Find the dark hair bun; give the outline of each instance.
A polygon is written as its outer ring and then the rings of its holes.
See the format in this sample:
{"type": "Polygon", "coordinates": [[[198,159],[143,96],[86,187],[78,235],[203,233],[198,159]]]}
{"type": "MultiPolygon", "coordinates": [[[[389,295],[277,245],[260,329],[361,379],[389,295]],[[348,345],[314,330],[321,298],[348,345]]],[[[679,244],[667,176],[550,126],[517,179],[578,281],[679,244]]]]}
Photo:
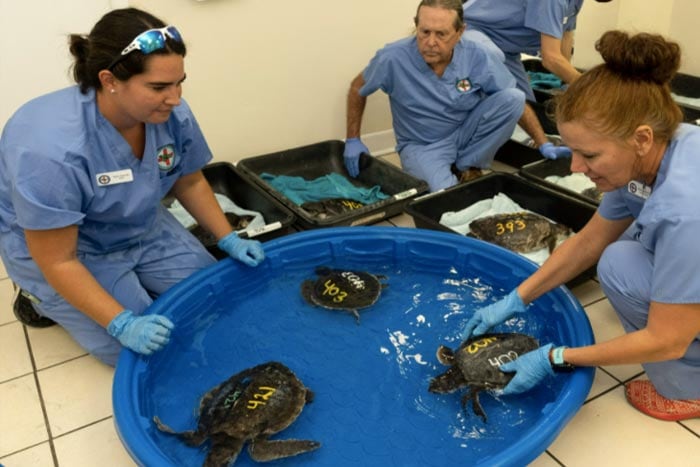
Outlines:
{"type": "Polygon", "coordinates": [[[596,44],[596,49],[601,55],[607,67],[612,71],[626,78],[651,81],[658,84],[669,83],[680,67],[680,47],[677,43],[666,40],[662,35],[643,33],[639,33],[631,36],[625,32],[616,30],[604,33],[596,44]]]}

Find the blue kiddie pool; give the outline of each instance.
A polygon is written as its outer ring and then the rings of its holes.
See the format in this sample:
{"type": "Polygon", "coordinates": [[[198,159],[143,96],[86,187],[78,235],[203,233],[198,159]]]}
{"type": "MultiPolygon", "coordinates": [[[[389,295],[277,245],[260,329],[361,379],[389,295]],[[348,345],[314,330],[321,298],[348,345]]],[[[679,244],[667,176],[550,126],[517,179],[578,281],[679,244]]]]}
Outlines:
{"type": "MultiPolygon", "coordinates": [[[[269,361],[282,361],[316,396],[291,426],[271,439],[312,439],[321,443],[319,450],[272,462],[280,466],[377,466],[524,465],[541,455],[583,403],[592,385],[593,368],[557,375],[531,391],[513,397],[481,393],[481,402],[488,417],[487,423],[460,404],[462,392],[435,395],[427,390],[430,379],[446,370],[434,356],[438,345],[459,346],[459,332],[476,308],[500,299],[537,268],[533,263],[500,247],[453,234],[416,229],[369,227],[315,229],[266,242],[266,261],[254,269],[227,258],[174,287],[154,303],[148,312],[167,315],[177,325],[167,348],[147,358],[126,350],[121,353],[114,379],[113,398],[116,427],[121,440],[134,460],[142,466],[201,466],[210,443],[191,448],[175,437],[158,431],[152,420],[154,415],[177,431],[196,429],[198,404],[203,394],[238,371],[269,361]],[[387,287],[374,305],[361,311],[359,325],[351,314],[308,305],[300,295],[300,283],[315,276],[316,266],[356,269],[386,276],[387,287]]],[[[500,332],[522,332],[535,336],[543,344],[578,346],[594,343],[591,326],[582,308],[570,292],[562,286],[537,300],[528,311],[493,329],[500,332]]],[[[257,465],[244,449],[235,465],[257,465]]]]}

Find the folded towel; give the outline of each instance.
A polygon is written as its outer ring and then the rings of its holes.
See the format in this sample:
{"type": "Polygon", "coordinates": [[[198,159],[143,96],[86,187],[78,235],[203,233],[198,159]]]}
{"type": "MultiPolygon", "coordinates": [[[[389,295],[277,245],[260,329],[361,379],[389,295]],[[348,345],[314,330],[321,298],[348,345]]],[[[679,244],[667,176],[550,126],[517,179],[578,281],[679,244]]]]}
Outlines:
{"type": "Polygon", "coordinates": [[[561,88],[562,86],[562,81],[555,75],[551,73],[541,72],[534,72],[530,71],[528,73],[531,87],[534,89],[547,90],[561,88]]]}
{"type": "Polygon", "coordinates": [[[311,201],[320,201],[331,198],[343,198],[357,201],[366,205],[375,203],[390,197],[382,192],[380,186],[376,185],[370,188],[358,187],[354,185],[346,178],[338,173],[331,173],[312,180],[308,180],[298,176],[274,175],[267,173],[262,173],[260,177],[278,191],[298,205],[311,201]]]}

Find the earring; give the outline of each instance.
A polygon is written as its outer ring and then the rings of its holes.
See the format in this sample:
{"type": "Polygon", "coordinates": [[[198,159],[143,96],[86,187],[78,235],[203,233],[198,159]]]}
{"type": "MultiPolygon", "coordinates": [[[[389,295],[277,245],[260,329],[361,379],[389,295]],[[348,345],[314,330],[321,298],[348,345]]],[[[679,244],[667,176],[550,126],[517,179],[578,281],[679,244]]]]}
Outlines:
{"type": "Polygon", "coordinates": [[[116,90],[115,92],[115,89],[111,88],[113,89],[110,89],[110,93],[113,94],[115,94],[116,90]]]}

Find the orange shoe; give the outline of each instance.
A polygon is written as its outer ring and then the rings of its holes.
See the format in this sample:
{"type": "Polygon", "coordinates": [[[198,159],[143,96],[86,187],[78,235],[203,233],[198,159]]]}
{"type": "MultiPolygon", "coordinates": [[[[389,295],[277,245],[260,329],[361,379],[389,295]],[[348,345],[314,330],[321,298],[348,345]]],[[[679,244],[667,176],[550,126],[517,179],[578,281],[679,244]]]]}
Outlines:
{"type": "Polygon", "coordinates": [[[625,388],[625,393],[627,401],[634,407],[640,411],[654,418],[667,421],[677,421],[695,418],[700,418],[700,399],[694,400],[680,400],[668,399],[658,394],[651,382],[647,380],[637,380],[626,383],[625,388]]]}

